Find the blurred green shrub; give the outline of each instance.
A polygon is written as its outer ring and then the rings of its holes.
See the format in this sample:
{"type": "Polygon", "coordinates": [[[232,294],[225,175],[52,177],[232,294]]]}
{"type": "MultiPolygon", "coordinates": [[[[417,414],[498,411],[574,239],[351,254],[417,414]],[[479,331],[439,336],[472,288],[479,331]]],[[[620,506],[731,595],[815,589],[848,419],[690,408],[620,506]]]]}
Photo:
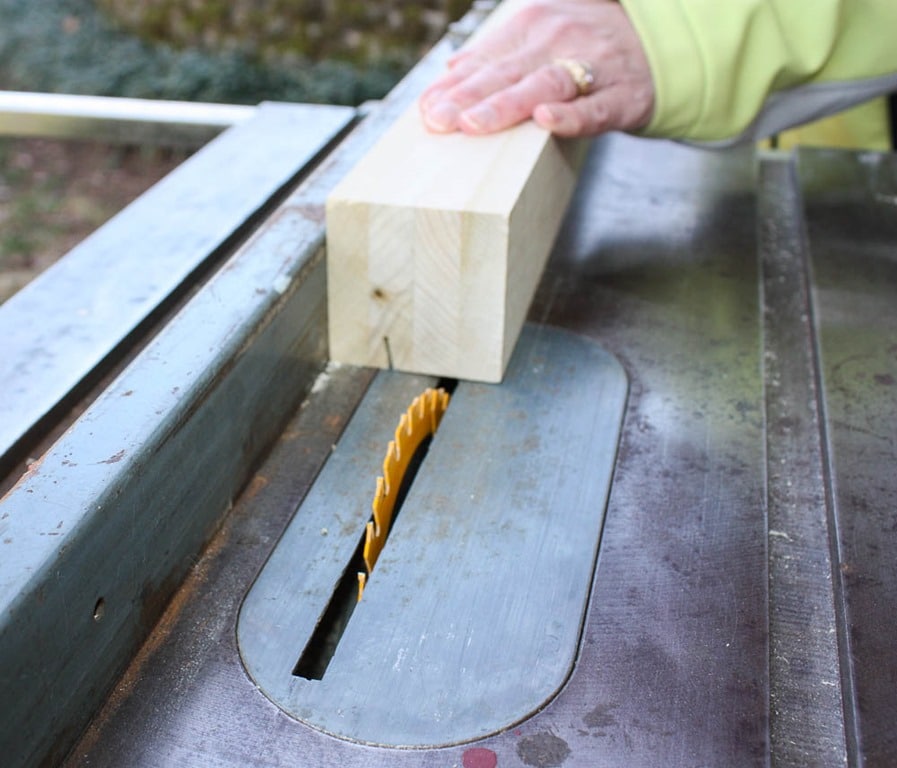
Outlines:
{"type": "MultiPolygon", "coordinates": [[[[0,0],[0,89],[23,90],[251,104],[264,100],[344,104],[355,104],[384,95],[417,57],[424,40],[414,40],[403,50],[382,50],[378,59],[372,50],[354,61],[332,58],[312,59],[312,55],[328,56],[341,54],[340,46],[302,46],[296,41],[309,36],[309,23],[335,4],[367,19],[374,3],[301,0],[259,0],[255,3],[214,0],[129,0],[0,0]],[[306,11],[311,21],[297,27],[296,15],[306,11]],[[293,17],[277,16],[275,10],[293,7],[293,17]],[[243,33],[236,35],[241,23],[246,25],[243,33]]],[[[358,41],[350,24],[342,36],[358,41]]],[[[336,39],[336,33],[326,33],[325,38],[336,39]]]]}
{"type": "Polygon", "coordinates": [[[226,0],[97,0],[98,5],[121,24],[145,38],[168,42],[180,47],[186,46],[220,50],[242,50],[268,61],[300,55],[315,60],[333,58],[361,65],[387,60],[408,62],[415,59],[442,34],[448,22],[460,16],[471,0],[226,0]]]}

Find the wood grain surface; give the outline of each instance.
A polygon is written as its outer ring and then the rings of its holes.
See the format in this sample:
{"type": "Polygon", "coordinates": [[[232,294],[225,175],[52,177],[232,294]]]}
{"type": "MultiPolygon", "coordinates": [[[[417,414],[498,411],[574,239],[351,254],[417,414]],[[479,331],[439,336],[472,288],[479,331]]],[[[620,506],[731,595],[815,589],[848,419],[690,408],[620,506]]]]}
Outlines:
{"type": "MultiPolygon", "coordinates": [[[[501,380],[575,184],[584,144],[557,140],[531,122],[491,136],[435,135],[426,131],[414,103],[328,197],[327,212],[329,334],[332,359],[340,362],[393,368],[412,372],[494,382],[501,380]]],[[[499,8],[504,17],[525,3],[511,0],[499,8]]]]}

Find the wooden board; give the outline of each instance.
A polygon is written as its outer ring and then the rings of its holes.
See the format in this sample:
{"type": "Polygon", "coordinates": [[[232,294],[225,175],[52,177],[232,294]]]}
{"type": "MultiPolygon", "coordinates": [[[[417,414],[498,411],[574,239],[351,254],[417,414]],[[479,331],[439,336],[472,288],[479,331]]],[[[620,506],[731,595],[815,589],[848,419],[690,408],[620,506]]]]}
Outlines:
{"type": "MultiPolygon", "coordinates": [[[[575,185],[584,143],[557,140],[531,122],[492,136],[437,135],[426,132],[415,103],[330,194],[327,206],[327,252],[330,355],[335,361],[488,382],[500,382],[523,323],[536,286],[575,185]]],[[[511,0],[499,8],[504,16],[527,2],[511,0]]]]}

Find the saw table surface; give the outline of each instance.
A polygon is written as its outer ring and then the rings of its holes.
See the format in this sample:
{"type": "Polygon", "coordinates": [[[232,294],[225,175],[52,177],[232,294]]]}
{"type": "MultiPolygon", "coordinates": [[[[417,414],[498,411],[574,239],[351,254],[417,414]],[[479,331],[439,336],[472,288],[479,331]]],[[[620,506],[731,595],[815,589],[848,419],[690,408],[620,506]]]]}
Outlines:
{"type": "Polygon", "coordinates": [[[897,510],[897,163],[893,156],[807,151],[795,159],[745,151],[714,152],[614,135],[596,141],[529,316],[530,324],[563,328],[599,345],[621,361],[630,387],[577,660],[564,686],[542,709],[497,735],[438,749],[391,749],[328,736],[281,711],[255,686],[243,667],[237,645],[237,620],[244,599],[375,375],[369,368],[333,367],[294,418],[191,572],[130,667],[65,764],[69,766],[314,767],[663,766],[885,766],[897,764],[896,568],[897,510]]]}

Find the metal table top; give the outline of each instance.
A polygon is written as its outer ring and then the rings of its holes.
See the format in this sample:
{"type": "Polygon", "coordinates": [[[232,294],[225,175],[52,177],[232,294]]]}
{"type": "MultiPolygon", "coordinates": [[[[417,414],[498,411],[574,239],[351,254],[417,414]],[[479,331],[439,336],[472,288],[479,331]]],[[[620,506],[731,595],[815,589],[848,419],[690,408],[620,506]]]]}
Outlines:
{"type": "Polygon", "coordinates": [[[797,161],[743,151],[715,152],[612,135],[596,142],[530,313],[531,322],[559,326],[591,338],[620,359],[630,380],[629,397],[579,655],[569,681],[544,709],[511,729],[478,742],[433,750],[395,750],[350,743],[318,732],[285,715],[256,689],[239,662],[235,626],[241,602],[374,374],[363,369],[336,367],[292,422],[195,567],[120,683],[65,764],[69,766],[463,766],[467,768],[534,766],[883,766],[897,763],[897,654],[893,650],[897,577],[891,554],[897,541],[897,436],[897,209],[897,162],[891,156],[806,152],[797,161]]]}

